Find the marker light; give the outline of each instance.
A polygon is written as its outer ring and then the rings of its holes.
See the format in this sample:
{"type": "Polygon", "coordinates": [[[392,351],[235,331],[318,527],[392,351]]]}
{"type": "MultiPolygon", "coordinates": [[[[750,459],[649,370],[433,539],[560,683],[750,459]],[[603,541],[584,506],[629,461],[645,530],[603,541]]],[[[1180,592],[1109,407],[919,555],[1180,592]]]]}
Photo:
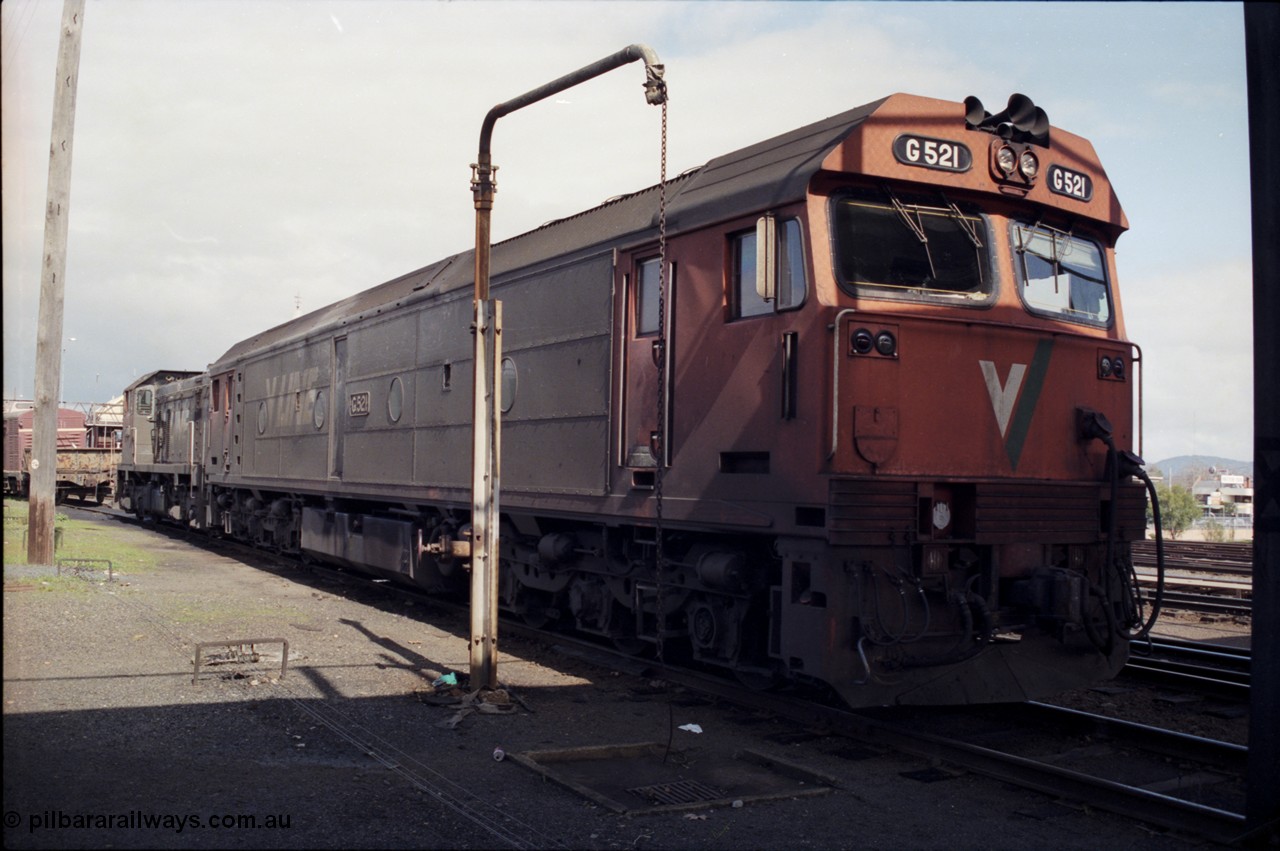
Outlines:
{"type": "Polygon", "coordinates": [[[1011,175],[1015,169],[1017,157],[1013,149],[1007,145],[1000,147],[996,153],[996,159],[997,167],[1006,175],[1011,175]]]}
{"type": "Polygon", "coordinates": [[[1098,375],[1099,379],[1123,382],[1126,381],[1127,364],[1124,356],[1119,354],[1100,354],[1097,363],[1098,375]]]}
{"type": "Polygon", "coordinates": [[[1019,158],[1019,169],[1024,177],[1029,180],[1033,180],[1037,176],[1039,166],[1038,159],[1034,153],[1029,150],[1024,150],[1019,158]]]}
{"type": "Polygon", "coordinates": [[[870,331],[864,328],[860,328],[854,332],[852,340],[852,347],[855,353],[862,355],[868,354],[873,349],[873,339],[870,331]]]}

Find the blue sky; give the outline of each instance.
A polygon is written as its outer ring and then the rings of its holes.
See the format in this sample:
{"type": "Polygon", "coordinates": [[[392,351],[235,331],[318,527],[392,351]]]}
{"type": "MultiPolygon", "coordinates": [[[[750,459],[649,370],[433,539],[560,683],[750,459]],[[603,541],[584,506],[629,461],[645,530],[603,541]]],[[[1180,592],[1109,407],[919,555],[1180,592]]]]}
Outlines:
{"type": "MultiPolygon", "coordinates": [[[[651,45],[666,63],[671,88],[669,170],[672,175],[736,148],[897,91],[960,101],[971,93],[997,109],[1014,90],[1030,95],[1056,125],[1092,140],[1128,214],[1132,229],[1117,244],[1120,281],[1128,334],[1144,351],[1145,458],[1195,453],[1252,458],[1251,287],[1247,114],[1241,5],[1224,3],[470,2],[89,0],[85,22],[74,155],[65,322],[64,399],[103,402],[141,373],[160,367],[200,369],[245,336],[355,292],[472,245],[470,177],[481,119],[490,107],[637,41],[651,45]]],[[[500,180],[493,232],[498,240],[657,181],[659,112],[643,103],[640,66],[630,66],[500,121],[493,145],[500,180]]],[[[3,9],[4,395],[31,396],[59,0],[4,0],[3,9]]]]}

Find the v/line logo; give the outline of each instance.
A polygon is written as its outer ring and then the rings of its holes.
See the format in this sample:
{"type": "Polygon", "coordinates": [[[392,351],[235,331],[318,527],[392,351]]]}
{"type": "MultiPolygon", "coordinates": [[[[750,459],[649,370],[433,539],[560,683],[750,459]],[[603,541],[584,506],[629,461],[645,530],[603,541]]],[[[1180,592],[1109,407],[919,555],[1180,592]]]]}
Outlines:
{"type": "Polygon", "coordinates": [[[1002,383],[994,361],[980,360],[979,364],[1001,436],[1004,440],[1007,454],[1013,469],[1017,468],[1048,368],[1053,347],[1053,339],[1045,339],[1038,343],[1030,364],[1015,363],[1011,365],[1006,379],[1002,383]]]}

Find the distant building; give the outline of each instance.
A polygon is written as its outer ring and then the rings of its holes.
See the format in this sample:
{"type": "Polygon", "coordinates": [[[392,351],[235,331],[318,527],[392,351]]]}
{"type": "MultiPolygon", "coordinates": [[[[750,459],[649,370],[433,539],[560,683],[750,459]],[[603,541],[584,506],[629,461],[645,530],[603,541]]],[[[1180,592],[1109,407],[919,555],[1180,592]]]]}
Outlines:
{"type": "Polygon", "coordinates": [[[1250,477],[1225,473],[1216,473],[1214,477],[1197,481],[1192,488],[1192,494],[1201,505],[1207,516],[1233,516],[1252,520],[1254,491],[1250,477]]]}
{"type": "Polygon", "coordinates": [[[105,403],[91,403],[88,407],[86,422],[89,438],[89,445],[96,448],[120,448],[122,440],[123,414],[123,394],[105,403]]]}

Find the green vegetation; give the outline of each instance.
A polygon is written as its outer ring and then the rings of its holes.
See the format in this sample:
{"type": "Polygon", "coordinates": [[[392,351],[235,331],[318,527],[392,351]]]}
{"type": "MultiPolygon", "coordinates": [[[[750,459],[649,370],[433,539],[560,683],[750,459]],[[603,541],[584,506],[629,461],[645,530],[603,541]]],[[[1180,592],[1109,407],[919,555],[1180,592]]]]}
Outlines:
{"type": "Polygon", "coordinates": [[[1202,528],[1205,541],[1216,543],[1223,543],[1228,541],[1228,530],[1226,526],[1215,518],[1210,517],[1204,524],[1202,528]]]}
{"type": "MultiPolygon", "coordinates": [[[[1175,540],[1202,516],[1203,510],[1189,489],[1179,486],[1162,485],[1156,488],[1160,503],[1161,523],[1164,534],[1170,539],[1175,540]]],[[[1148,519],[1152,517],[1150,505],[1148,507],[1148,519]]]]}
{"type": "MultiPolygon", "coordinates": [[[[59,512],[55,518],[56,559],[86,559],[109,560],[116,571],[136,573],[154,568],[157,560],[152,553],[127,541],[128,530],[103,524],[71,519],[59,512]]],[[[5,566],[27,564],[26,534],[28,530],[28,507],[25,501],[6,499],[4,503],[4,562],[5,566]]]]}

